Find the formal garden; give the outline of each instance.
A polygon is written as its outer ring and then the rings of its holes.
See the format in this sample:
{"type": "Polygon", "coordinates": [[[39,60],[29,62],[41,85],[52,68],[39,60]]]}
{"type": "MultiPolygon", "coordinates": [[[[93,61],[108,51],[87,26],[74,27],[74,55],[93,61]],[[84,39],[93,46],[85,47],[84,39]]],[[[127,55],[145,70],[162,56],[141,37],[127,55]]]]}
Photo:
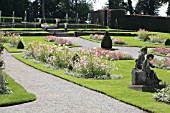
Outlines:
{"type": "MultiPolygon", "coordinates": [[[[138,107],[144,110],[155,112],[168,112],[170,99],[169,92],[169,75],[170,59],[168,55],[169,53],[169,45],[164,44],[168,38],[169,34],[167,33],[151,32],[143,30],[137,31],[130,31],[131,34],[136,34],[136,36],[111,36],[111,48],[108,48],[108,41],[106,47],[98,48],[81,49],[76,51],[70,51],[69,48],[76,47],[80,47],[80,44],[74,44],[71,40],[63,39],[60,37],[52,35],[52,34],[44,36],[22,36],[18,33],[2,32],[0,33],[2,43],[7,50],[12,53],[21,53],[19,54],[13,54],[14,57],[23,62],[37,69],[51,74],[58,77],[65,79],[74,83],[105,94],[112,97],[122,101],[138,107]],[[152,53],[156,55],[162,56],[162,59],[155,59],[151,62],[158,67],[153,69],[162,80],[161,84],[165,84],[168,86],[157,93],[142,92],[133,90],[128,88],[132,83],[131,82],[132,77],[131,72],[132,69],[135,65],[135,59],[127,52],[119,52],[115,50],[112,46],[117,46],[140,47],[146,46],[150,48],[149,53],[152,53]],[[21,44],[23,46],[18,46],[21,44]]],[[[8,81],[7,86],[12,94],[2,95],[0,97],[3,98],[15,98],[4,100],[1,104],[1,106],[6,106],[26,102],[32,101],[36,99],[35,95],[31,94],[27,92],[13,80],[9,76],[5,74],[7,81],[8,81]],[[17,89],[13,88],[16,84],[17,89]],[[19,98],[21,97],[28,97],[26,98],[19,98]],[[27,96],[21,96],[23,95],[29,95],[27,96]]],[[[78,37],[81,38],[92,41],[97,42],[102,44],[104,42],[102,40],[108,35],[102,33],[101,34],[97,34],[83,35],[78,37]]],[[[19,28],[25,31],[26,28],[19,28]]]]}

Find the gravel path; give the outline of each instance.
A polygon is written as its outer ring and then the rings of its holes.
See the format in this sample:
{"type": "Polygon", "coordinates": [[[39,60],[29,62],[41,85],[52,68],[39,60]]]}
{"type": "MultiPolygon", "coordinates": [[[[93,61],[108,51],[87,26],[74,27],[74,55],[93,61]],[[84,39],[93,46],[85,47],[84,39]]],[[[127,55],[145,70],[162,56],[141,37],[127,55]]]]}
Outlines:
{"type": "MultiPolygon", "coordinates": [[[[37,100],[33,102],[13,106],[5,107],[0,107],[0,112],[3,113],[147,113],[133,106],[129,105],[126,104],[107,96],[94,91],[92,91],[86,88],[81,87],[72,83],[51,75],[42,72],[26,65],[12,57],[10,54],[5,51],[3,55],[6,66],[6,70],[5,70],[8,74],[30,92],[36,94],[37,98],[37,100]]],[[[74,42],[79,40],[79,45],[81,41],[81,43],[84,48],[99,47],[100,45],[101,44],[85,41],[80,39],[74,38],[74,42]]]]}

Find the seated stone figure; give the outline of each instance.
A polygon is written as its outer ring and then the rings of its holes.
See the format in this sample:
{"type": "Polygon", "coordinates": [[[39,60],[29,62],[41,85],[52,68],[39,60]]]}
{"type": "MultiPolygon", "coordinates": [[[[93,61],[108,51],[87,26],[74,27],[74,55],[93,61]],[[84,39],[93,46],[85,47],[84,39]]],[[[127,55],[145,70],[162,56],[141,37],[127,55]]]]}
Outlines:
{"type": "Polygon", "coordinates": [[[135,67],[138,69],[142,69],[142,66],[145,59],[145,55],[147,54],[147,47],[142,47],[140,50],[140,54],[138,55],[138,59],[136,59],[136,63],[135,67]]]}
{"type": "Polygon", "coordinates": [[[147,78],[149,81],[147,84],[149,85],[158,84],[160,84],[158,83],[162,80],[158,79],[158,78],[156,74],[153,70],[150,69],[150,67],[154,68],[155,66],[150,63],[151,60],[153,60],[154,56],[153,54],[149,54],[145,57],[147,58],[145,59],[142,67],[142,71],[146,72],[147,78]]]}
{"type": "Polygon", "coordinates": [[[149,86],[159,85],[159,82],[162,80],[158,79],[158,78],[156,74],[153,70],[150,69],[150,67],[154,68],[154,67],[150,62],[152,59],[153,61],[154,55],[150,54],[149,53],[146,57],[146,60],[145,58],[144,62],[142,66],[142,69],[140,69],[136,68],[136,67],[132,69],[132,85],[151,85],[149,86]]]}

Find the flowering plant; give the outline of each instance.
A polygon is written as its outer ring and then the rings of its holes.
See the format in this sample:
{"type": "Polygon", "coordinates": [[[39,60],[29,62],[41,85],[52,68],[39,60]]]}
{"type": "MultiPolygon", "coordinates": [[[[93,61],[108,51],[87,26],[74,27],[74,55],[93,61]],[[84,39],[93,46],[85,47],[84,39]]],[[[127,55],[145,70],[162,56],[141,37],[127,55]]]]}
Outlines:
{"type": "Polygon", "coordinates": [[[59,47],[55,46],[51,46],[43,44],[39,42],[32,42],[30,43],[29,43],[23,57],[26,58],[32,58],[37,60],[49,65],[55,69],[58,68],[66,68],[70,70],[68,74],[74,73],[74,76],[78,74],[80,78],[81,77],[87,78],[106,79],[110,79],[113,77],[110,75],[110,71],[112,70],[118,69],[115,67],[115,63],[111,63],[106,60],[101,59],[93,56],[90,55],[92,54],[81,54],[78,60],[73,60],[73,53],[75,52],[72,52],[67,49],[61,50],[59,47]]]}
{"type": "Polygon", "coordinates": [[[149,42],[154,43],[164,43],[165,42],[165,38],[164,40],[160,35],[152,35],[150,38],[149,42]]]}
{"type": "Polygon", "coordinates": [[[57,38],[54,42],[55,45],[62,46],[70,46],[74,44],[69,40],[61,38],[57,38]]]}
{"type": "Polygon", "coordinates": [[[16,34],[12,34],[10,38],[9,39],[9,46],[12,47],[17,47],[19,42],[22,41],[23,41],[23,39],[20,35],[16,34]]]}
{"type": "Polygon", "coordinates": [[[112,37],[112,42],[115,44],[125,44],[127,43],[123,40],[120,40],[113,38],[112,37]]]}
{"type": "Polygon", "coordinates": [[[168,55],[170,52],[170,48],[159,47],[157,48],[153,48],[151,51],[157,54],[159,54],[168,55]]]}
{"type": "Polygon", "coordinates": [[[73,68],[72,71],[77,74],[78,74],[79,77],[88,78],[104,79],[111,79],[110,71],[114,69],[118,69],[116,68],[115,67],[115,63],[110,64],[107,60],[103,61],[103,60],[96,57],[94,57],[89,55],[85,55],[81,57],[79,57],[81,58],[77,60],[79,61],[72,61],[71,63],[73,68]]]}
{"type": "Polygon", "coordinates": [[[53,42],[58,38],[55,36],[50,35],[50,36],[45,37],[45,41],[49,42],[53,42]]]}
{"type": "Polygon", "coordinates": [[[156,58],[150,62],[155,65],[155,66],[159,68],[170,69],[170,58],[165,58],[159,59],[156,58]]]}
{"type": "Polygon", "coordinates": [[[96,49],[96,48],[92,49],[88,49],[86,50],[82,49],[81,52],[84,54],[90,54],[96,57],[103,58],[109,60],[129,60],[133,59],[132,56],[127,53],[119,52],[115,52],[108,50],[101,49],[99,48],[96,49]]]}
{"type": "Polygon", "coordinates": [[[137,33],[137,39],[144,41],[145,41],[149,40],[149,35],[147,30],[143,29],[139,29],[137,33]]]}
{"type": "Polygon", "coordinates": [[[96,35],[90,34],[90,39],[97,40],[102,40],[104,36],[105,35],[95,34],[96,35]]]}

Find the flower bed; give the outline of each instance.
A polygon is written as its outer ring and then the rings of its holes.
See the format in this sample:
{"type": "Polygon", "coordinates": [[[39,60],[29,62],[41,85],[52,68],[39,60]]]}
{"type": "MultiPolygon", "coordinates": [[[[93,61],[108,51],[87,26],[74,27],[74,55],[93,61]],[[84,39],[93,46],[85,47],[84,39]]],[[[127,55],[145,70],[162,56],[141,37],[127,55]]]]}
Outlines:
{"type": "Polygon", "coordinates": [[[123,40],[119,40],[114,38],[112,38],[112,42],[115,44],[121,44],[122,45],[127,43],[123,40]]]}
{"type": "Polygon", "coordinates": [[[164,39],[159,35],[151,35],[149,42],[151,43],[158,44],[163,43],[161,44],[165,43],[165,39],[164,39]]]}
{"type": "Polygon", "coordinates": [[[4,33],[3,31],[1,34],[0,32],[0,39],[2,43],[9,43],[9,46],[12,47],[17,47],[20,41],[24,42],[23,41],[23,38],[18,34],[13,34],[15,33],[12,34],[8,32],[4,33]]]}
{"type": "Polygon", "coordinates": [[[47,36],[45,39],[45,41],[50,42],[54,42],[55,45],[60,46],[71,46],[74,44],[69,40],[65,39],[56,37],[57,36],[47,36]]]}
{"type": "Polygon", "coordinates": [[[58,38],[55,36],[50,35],[52,36],[47,36],[45,37],[45,41],[49,42],[53,42],[58,38]]]}
{"type": "MultiPolygon", "coordinates": [[[[80,54],[80,56],[71,51],[70,51],[66,48],[63,50],[60,48],[56,46],[51,46],[47,45],[37,42],[33,42],[28,44],[28,47],[24,53],[24,58],[28,58],[35,59],[35,60],[46,64],[46,67],[49,67],[55,69],[67,69],[67,71],[66,73],[73,76],[86,78],[105,79],[112,79],[112,76],[110,75],[110,71],[115,71],[113,70],[117,69],[114,64],[115,63],[110,63],[106,60],[101,59],[97,57],[91,56],[91,54],[86,54],[81,51],[80,54]]],[[[119,77],[117,78],[121,78],[123,77],[119,77]]]]}
{"type": "Polygon", "coordinates": [[[109,60],[132,60],[133,58],[130,54],[123,52],[125,53],[121,52],[115,52],[108,50],[106,50],[98,48],[97,49],[95,48],[93,49],[88,49],[86,50],[82,49],[81,52],[85,54],[89,54],[95,56],[96,57],[103,58],[109,60]]]}
{"type": "Polygon", "coordinates": [[[168,56],[170,56],[169,52],[170,54],[170,48],[158,47],[160,48],[153,48],[151,51],[156,54],[160,54],[166,56],[170,57],[168,56]]]}
{"type": "Polygon", "coordinates": [[[57,38],[54,42],[55,45],[62,46],[72,46],[74,44],[69,40],[61,38],[57,38]]]}
{"type": "Polygon", "coordinates": [[[90,34],[90,39],[97,40],[102,40],[104,36],[105,35],[98,34],[92,35],[94,34],[90,34]]]}
{"type": "Polygon", "coordinates": [[[157,68],[166,69],[170,70],[170,58],[166,58],[158,59],[154,58],[156,59],[152,60],[152,64],[154,64],[157,68]]]}

